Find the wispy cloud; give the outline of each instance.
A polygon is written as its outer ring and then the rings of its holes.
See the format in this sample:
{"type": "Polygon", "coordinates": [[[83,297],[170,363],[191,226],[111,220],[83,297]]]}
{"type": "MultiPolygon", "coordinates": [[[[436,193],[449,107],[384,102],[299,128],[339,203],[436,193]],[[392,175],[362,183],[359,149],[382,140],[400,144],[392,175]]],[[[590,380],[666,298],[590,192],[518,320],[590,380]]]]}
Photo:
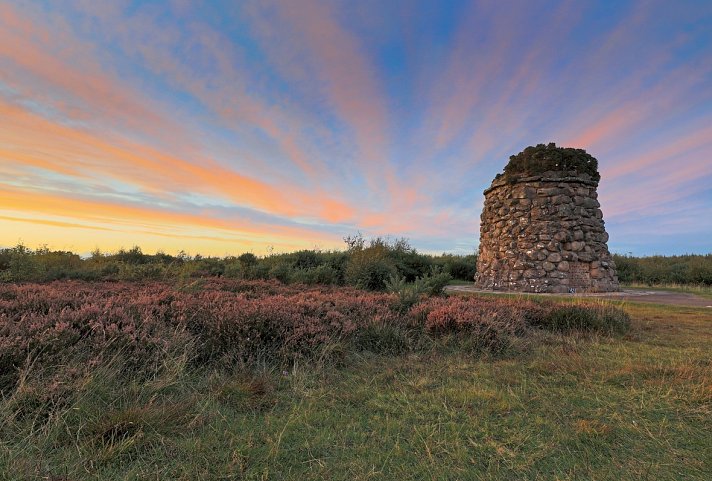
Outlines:
{"type": "Polygon", "coordinates": [[[0,245],[15,242],[20,234],[36,245],[54,237],[69,246],[80,231],[88,243],[141,243],[179,247],[181,240],[196,250],[225,253],[232,248],[262,251],[269,245],[290,248],[339,245],[341,237],[359,230],[376,235],[405,235],[427,250],[472,250],[476,243],[483,190],[512,154],[530,144],[553,141],[586,149],[599,158],[602,173],[601,196],[612,239],[626,245],[645,246],[624,223],[634,219],[638,226],[679,223],[686,204],[710,208],[712,67],[706,54],[712,46],[712,9],[696,2],[557,3],[442,2],[423,1],[383,5],[377,2],[279,1],[134,3],[74,0],[61,3],[4,3],[0,9],[0,245]]]}

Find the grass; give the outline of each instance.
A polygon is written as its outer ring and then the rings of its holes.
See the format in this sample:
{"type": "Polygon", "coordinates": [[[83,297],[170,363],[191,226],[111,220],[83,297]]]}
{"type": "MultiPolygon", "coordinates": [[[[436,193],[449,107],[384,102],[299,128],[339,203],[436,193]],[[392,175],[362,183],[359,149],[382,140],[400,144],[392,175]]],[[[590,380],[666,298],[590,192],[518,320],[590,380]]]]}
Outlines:
{"type": "Polygon", "coordinates": [[[712,299],[712,286],[689,284],[674,284],[670,283],[650,285],[632,283],[634,284],[627,284],[623,287],[633,289],[648,290],[652,289],[659,290],[664,290],[674,292],[689,293],[698,295],[705,298],[712,299]]]}
{"type": "Polygon", "coordinates": [[[712,313],[699,309],[626,304],[633,326],[625,337],[599,337],[595,335],[539,333],[525,351],[502,358],[474,357],[454,348],[412,355],[351,354],[344,366],[298,365],[287,371],[270,370],[192,372],[179,357],[154,378],[119,381],[120,359],[87,378],[68,406],[47,406],[23,418],[18,407],[38,402],[31,385],[0,403],[0,413],[6,421],[0,431],[0,479],[103,480],[162,479],[180,480],[215,479],[276,480],[299,479],[359,480],[374,479],[431,480],[464,479],[707,480],[712,467],[712,313]]]}

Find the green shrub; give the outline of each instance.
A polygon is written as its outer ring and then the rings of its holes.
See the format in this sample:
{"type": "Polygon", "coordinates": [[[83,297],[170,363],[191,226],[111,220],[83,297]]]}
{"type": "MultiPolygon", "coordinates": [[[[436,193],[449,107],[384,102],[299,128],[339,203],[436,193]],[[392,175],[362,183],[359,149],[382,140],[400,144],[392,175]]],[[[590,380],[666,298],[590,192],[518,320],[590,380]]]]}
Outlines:
{"type": "Polygon", "coordinates": [[[294,260],[292,266],[297,269],[311,269],[316,267],[322,264],[322,259],[318,252],[310,250],[304,250],[293,253],[294,260]]]}
{"type": "Polygon", "coordinates": [[[206,258],[202,258],[194,262],[195,266],[195,275],[200,277],[211,276],[220,276],[224,274],[225,267],[225,263],[221,259],[213,257],[208,257],[206,258]]]}
{"type": "Polygon", "coordinates": [[[309,269],[297,269],[292,272],[292,282],[311,285],[317,284],[322,285],[335,285],[339,284],[338,280],[339,276],[337,272],[331,267],[327,265],[322,265],[317,267],[309,269]]]}
{"type": "Polygon", "coordinates": [[[230,278],[237,279],[241,279],[243,276],[243,269],[241,264],[237,261],[233,261],[229,262],[226,262],[225,267],[223,272],[223,276],[230,278]]]}
{"type": "Polygon", "coordinates": [[[119,271],[120,271],[120,267],[119,263],[115,262],[111,262],[106,264],[102,267],[100,271],[102,277],[110,277],[118,275],[119,271]]]}
{"type": "Polygon", "coordinates": [[[244,269],[247,269],[256,266],[258,263],[258,258],[254,254],[250,253],[243,253],[237,258],[240,263],[244,269]]]}
{"type": "Polygon", "coordinates": [[[150,256],[144,255],[140,247],[136,246],[127,251],[122,248],[113,256],[119,261],[128,264],[135,265],[144,264],[149,261],[150,256]]]}
{"type": "Polygon", "coordinates": [[[419,253],[413,249],[394,249],[389,253],[389,257],[393,260],[395,266],[399,273],[409,282],[413,281],[419,277],[425,276],[430,270],[431,266],[431,262],[429,257],[419,253]]]}
{"type": "MultiPolygon", "coordinates": [[[[472,281],[474,277],[477,257],[446,254],[435,256],[420,254],[403,239],[393,241],[381,238],[372,239],[368,244],[362,237],[347,238],[348,251],[341,252],[326,252],[307,250],[284,254],[274,254],[261,259],[251,253],[225,258],[189,256],[183,252],[173,256],[160,252],[145,255],[138,246],[112,254],[96,250],[85,260],[73,252],[48,250],[45,246],[34,251],[22,245],[0,250],[0,282],[44,282],[61,279],[98,280],[138,280],[169,279],[175,275],[198,277],[226,276],[231,278],[256,279],[278,278],[284,282],[295,282],[290,276],[297,275],[297,281],[310,284],[340,285],[349,284],[373,290],[382,290],[391,274],[401,275],[408,282],[428,277],[433,267],[455,279],[472,281]]],[[[621,283],[712,285],[712,254],[695,255],[637,257],[617,255],[613,256],[621,283]]]]}
{"type": "Polygon", "coordinates": [[[477,256],[472,255],[470,256],[466,256],[460,257],[452,256],[445,266],[445,271],[451,275],[455,279],[471,281],[474,279],[476,272],[476,268],[477,256]]]}
{"type": "Polygon", "coordinates": [[[422,283],[422,287],[425,293],[431,296],[435,296],[442,295],[445,287],[452,278],[449,273],[439,272],[435,268],[431,273],[418,280],[422,283]]]}
{"type": "Polygon", "coordinates": [[[421,280],[410,283],[406,282],[405,276],[397,275],[391,275],[386,283],[386,287],[387,291],[396,295],[397,299],[393,309],[402,313],[407,311],[416,304],[418,303],[421,297],[425,292],[425,288],[421,280]]]}
{"type": "Polygon", "coordinates": [[[166,267],[159,264],[121,264],[116,277],[120,280],[129,281],[157,280],[169,278],[166,267]]]}
{"type": "Polygon", "coordinates": [[[287,264],[283,263],[279,263],[270,268],[269,275],[270,278],[276,279],[283,283],[289,283],[292,279],[292,270],[287,264]]]}
{"type": "Polygon", "coordinates": [[[35,257],[28,255],[20,251],[15,253],[10,259],[8,273],[9,271],[9,280],[14,281],[38,281],[42,280],[42,267],[35,257]]]}
{"type": "Polygon", "coordinates": [[[399,274],[390,276],[385,284],[386,290],[391,293],[396,294],[397,300],[394,306],[395,310],[402,313],[407,311],[420,301],[421,297],[426,296],[437,296],[442,294],[445,287],[451,279],[450,274],[438,272],[437,269],[433,269],[431,273],[412,282],[407,282],[405,277],[399,274]]]}
{"type": "Polygon", "coordinates": [[[345,272],[348,261],[350,257],[348,252],[331,252],[325,254],[325,265],[332,268],[335,275],[335,284],[342,285],[345,283],[345,272]]]}
{"type": "Polygon", "coordinates": [[[369,290],[380,291],[384,290],[386,286],[386,281],[398,272],[393,262],[388,256],[387,249],[381,245],[376,245],[359,251],[352,252],[349,260],[346,266],[345,275],[346,283],[361,288],[369,290]]]}

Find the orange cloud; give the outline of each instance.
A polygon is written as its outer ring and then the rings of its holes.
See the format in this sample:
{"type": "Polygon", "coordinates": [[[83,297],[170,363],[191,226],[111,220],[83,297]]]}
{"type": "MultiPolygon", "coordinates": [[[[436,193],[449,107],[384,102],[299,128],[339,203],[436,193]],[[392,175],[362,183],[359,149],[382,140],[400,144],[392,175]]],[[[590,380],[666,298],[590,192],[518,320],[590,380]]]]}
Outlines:
{"type": "Polygon", "coordinates": [[[0,209],[6,211],[21,212],[34,215],[44,215],[66,217],[91,223],[108,224],[118,229],[120,226],[157,228],[164,232],[166,228],[193,229],[209,229],[223,233],[258,239],[266,242],[270,240],[287,241],[295,239],[307,239],[311,242],[322,242],[333,244],[336,236],[330,236],[309,229],[274,225],[258,226],[245,222],[229,221],[205,215],[179,213],[151,207],[125,205],[114,202],[93,199],[89,200],[62,195],[37,192],[25,192],[0,184],[0,209]]]}
{"type": "MultiPolygon", "coordinates": [[[[128,89],[103,70],[97,53],[66,26],[61,17],[53,17],[51,23],[38,20],[29,6],[22,11],[8,5],[0,7],[0,56],[13,63],[13,68],[0,70],[0,79],[36,101],[41,101],[70,118],[95,123],[113,119],[122,127],[127,127],[185,151],[194,150],[186,141],[196,136],[187,134],[185,126],[162,113],[159,104],[138,91],[128,89]],[[60,101],[58,96],[47,94],[43,99],[36,94],[50,87],[75,100],[60,101]]],[[[281,109],[264,105],[247,93],[245,78],[246,68],[234,65],[234,59],[240,58],[233,45],[207,26],[196,21],[190,22],[184,32],[173,26],[158,25],[151,9],[139,10],[135,15],[122,18],[121,28],[115,29],[116,17],[122,13],[115,5],[88,3],[82,5],[83,13],[93,13],[95,19],[103,24],[103,31],[115,35],[116,43],[131,55],[141,55],[145,61],[145,67],[163,76],[166,81],[192,94],[223,119],[229,129],[237,123],[250,128],[259,127],[278,145],[282,153],[311,178],[318,178],[327,168],[304,151],[295,135],[304,121],[281,109]],[[196,75],[194,65],[171,50],[177,45],[199,46],[208,60],[218,69],[210,80],[196,75]]],[[[275,174],[282,174],[276,165],[275,174]]],[[[243,161],[251,158],[242,154],[243,161]]]]}
{"type": "Polygon", "coordinates": [[[150,147],[109,137],[101,138],[91,133],[52,122],[17,106],[0,101],[0,123],[3,127],[0,137],[4,145],[14,147],[0,149],[0,162],[15,163],[21,161],[31,165],[67,175],[85,176],[90,173],[106,175],[159,192],[184,191],[198,191],[207,194],[217,193],[239,204],[283,216],[312,216],[329,221],[343,221],[353,216],[354,211],[343,202],[326,197],[318,192],[310,193],[292,187],[288,188],[271,185],[226,169],[210,159],[197,159],[200,165],[156,150],[150,147]]]}
{"type": "Polygon", "coordinates": [[[113,232],[115,230],[99,226],[93,225],[90,226],[76,223],[57,221],[46,219],[24,218],[0,215],[0,220],[38,224],[66,228],[75,228],[95,230],[100,230],[113,232]]]}

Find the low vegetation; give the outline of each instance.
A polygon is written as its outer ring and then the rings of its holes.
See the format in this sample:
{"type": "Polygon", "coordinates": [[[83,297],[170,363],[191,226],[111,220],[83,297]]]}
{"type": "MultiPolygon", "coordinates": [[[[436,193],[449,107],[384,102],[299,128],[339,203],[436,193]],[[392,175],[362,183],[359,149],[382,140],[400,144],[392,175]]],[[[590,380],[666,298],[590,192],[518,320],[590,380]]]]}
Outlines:
{"type": "MultiPolygon", "coordinates": [[[[182,253],[174,256],[162,253],[146,254],[138,247],[113,253],[94,252],[85,259],[72,252],[56,251],[45,248],[33,250],[21,245],[12,248],[0,249],[0,282],[47,282],[60,279],[134,281],[193,279],[208,276],[219,276],[232,279],[265,280],[275,279],[281,282],[315,285],[347,285],[374,290],[385,290],[391,277],[402,278],[408,283],[435,274],[448,275],[453,282],[468,282],[475,278],[477,255],[428,255],[419,252],[402,239],[391,241],[379,238],[368,241],[360,236],[346,237],[346,249],[342,251],[327,251],[309,250],[258,257],[251,253],[221,258],[214,257],[192,256],[182,253]]],[[[712,254],[638,257],[630,255],[614,255],[619,279],[625,285],[639,285],[712,286],[712,254]]]]}
{"type": "Polygon", "coordinates": [[[712,422],[712,315],[705,310],[621,305],[604,301],[557,301],[511,296],[443,295],[446,283],[474,275],[474,256],[423,256],[403,241],[366,240],[348,237],[345,252],[306,251],[262,257],[246,254],[228,259],[143,254],[139,249],[82,258],[71,253],[15,247],[0,252],[0,353],[0,479],[74,480],[79,479],[601,479],[706,479],[712,468],[712,422]]]}
{"type": "MultiPolygon", "coordinates": [[[[3,285],[0,290],[0,391],[9,392],[18,387],[23,366],[62,376],[69,364],[94,367],[116,356],[121,356],[123,368],[127,373],[139,372],[149,376],[178,352],[192,366],[212,365],[225,367],[265,365],[289,366],[299,362],[319,361],[340,364],[345,353],[394,344],[399,352],[427,350],[440,337],[464,335],[470,345],[491,353],[500,353],[517,344],[532,326],[561,330],[592,330],[609,333],[624,331],[627,318],[622,311],[615,309],[602,310],[599,306],[570,306],[516,299],[427,297],[427,291],[410,293],[405,303],[402,293],[371,293],[353,288],[283,285],[276,281],[245,281],[213,278],[175,285],[157,282],[145,283],[108,283],[61,281],[48,284],[3,285]],[[388,343],[378,339],[382,335],[388,337],[388,343]]],[[[418,280],[418,285],[428,286],[432,281],[418,280]]]]}
{"type": "Polygon", "coordinates": [[[692,255],[635,257],[631,255],[613,255],[617,268],[617,272],[621,282],[627,284],[641,284],[649,286],[667,285],[712,286],[712,253],[704,255],[692,255]]]}
{"type": "Polygon", "coordinates": [[[712,413],[712,318],[702,310],[627,306],[632,318],[611,303],[558,303],[476,296],[421,297],[406,310],[398,293],[371,293],[350,288],[287,285],[274,281],[205,279],[186,283],[64,282],[0,286],[2,385],[0,440],[0,471],[6,479],[394,479],[707,479],[712,451],[708,435],[712,413]]]}
{"type": "Polygon", "coordinates": [[[346,285],[373,290],[385,290],[387,282],[391,276],[403,277],[408,283],[435,273],[470,282],[475,276],[476,255],[461,256],[445,254],[437,256],[421,254],[403,239],[389,240],[378,238],[367,241],[361,236],[346,237],[347,250],[341,251],[327,251],[309,250],[258,257],[251,253],[221,258],[214,257],[192,256],[182,253],[175,256],[162,253],[146,254],[138,247],[113,253],[94,252],[85,259],[74,253],[43,248],[32,250],[22,245],[0,250],[0,282],[46,282],[63,279],[129,281],[171,280],[178,278],[186,279],[217,276],[234,279],[255,280],[277,280],[281,282],[314,285],[346,285]]]}

